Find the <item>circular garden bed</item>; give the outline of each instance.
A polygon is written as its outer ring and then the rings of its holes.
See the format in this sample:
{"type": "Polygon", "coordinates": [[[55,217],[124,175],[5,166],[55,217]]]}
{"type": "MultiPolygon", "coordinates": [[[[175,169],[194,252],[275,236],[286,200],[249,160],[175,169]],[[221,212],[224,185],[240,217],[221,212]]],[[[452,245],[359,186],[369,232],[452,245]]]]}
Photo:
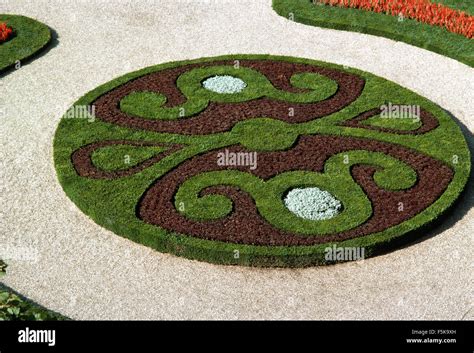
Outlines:
{"type": "Polygon", "coordinates": [[[3,23],[8,30],[8,37],[5,35],[5,40],[0,41],[0,72],[1,72],[13,66],[18,62],[27,59],[41,50],[51,41],[51,31],[47,26],[35,20],[24,16],[0,14],[0,24],[3,23]]]}
{"type": "Polygon", "coordinates": [[[86,94],[65,114],[58,127],[54,142],[54,158],[59,180],[68,196],[94,221],[118,234],[155,249],[194,259],[218,263],[263,266],[307,266],[340,261],[326,256],[328,248],[364,248],[365,258],[423,236],[425,230],[444,214],[462,192],[470,171],[469,150],[460,129],[445,111],[430,101],[389,81],[361,71],[306,59],[257,55],[234,55],[158,65],[120,77],[86,94]]]}

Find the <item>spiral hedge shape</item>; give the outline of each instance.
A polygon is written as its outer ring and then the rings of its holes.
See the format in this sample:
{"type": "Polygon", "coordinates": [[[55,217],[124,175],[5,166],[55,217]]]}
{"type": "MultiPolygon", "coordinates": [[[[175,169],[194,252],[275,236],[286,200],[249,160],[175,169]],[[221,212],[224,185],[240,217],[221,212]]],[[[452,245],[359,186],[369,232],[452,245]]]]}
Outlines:
{"type": "Polygon", "coordinates": [[[266,266],[305,266],[335,262],[324,256],[329,246],[363,248],[367,257],[423,235],[423,230],[446,212],[463,190],[470,171],[469,150],[460,129],[447,113],[433,103],[391,82],[361,71],[306,59],[257,55],[237,55],[164,64],[144,69],[114,80],[90,92],[78,101],[60,122],[54,141],[55,161],[59,179],[68,196],[96,222],[121,235],[158,250],[196,259],[219,263],[266,266]],[[308,219],[290,211],[284,200],[290,191],[305,188],[316,190],[338,207],[338,212],[322,219],[308,219]],[[221,93],[206,88],[203,82],[215,77],[225,77],[228,82],[245,82],[235,93],[221,93]],[[388,119],[383,114],[387,106],[418,106],[419,115],[412,121],[396,118],[388,119]],[[230,163],[241,158],[255,163],[230,163]]]}

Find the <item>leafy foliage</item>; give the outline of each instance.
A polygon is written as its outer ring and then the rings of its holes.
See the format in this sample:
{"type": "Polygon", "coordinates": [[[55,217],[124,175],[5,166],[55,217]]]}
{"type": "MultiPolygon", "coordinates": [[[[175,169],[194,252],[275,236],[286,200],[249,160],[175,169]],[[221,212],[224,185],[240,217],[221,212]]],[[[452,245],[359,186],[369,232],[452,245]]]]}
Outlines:
{"type": "Polygon", "coordinates": [[[7,290],[0,290],[0,320],[14,320],[37,321],[45,321],[43,320],[53,321],[66,320],[66,318],[59,314],[42,308],[39,306],[27,300],[22,298],[16,294],[7,290]]]}

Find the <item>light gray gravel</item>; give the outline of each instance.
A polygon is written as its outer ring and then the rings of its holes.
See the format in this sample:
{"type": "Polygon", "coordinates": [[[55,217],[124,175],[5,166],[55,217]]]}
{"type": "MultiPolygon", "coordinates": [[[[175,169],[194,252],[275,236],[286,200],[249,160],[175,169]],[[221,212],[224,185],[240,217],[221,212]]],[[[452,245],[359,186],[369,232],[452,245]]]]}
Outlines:
{"type": "Polygon", "coordinates": [[[45,306],[76,319],[446,319],[474,319],[473,300],[473,216],[474,188],[471,181],[467,195],[454,214],[425,241],[385,255],[356,263],[296,270],[282,269],[258,269],[218,266],[159,253],[115,235],[92,222],[66,197],[56,179],[52,157],[52,139],[61,115],[78,98],[95,87],[129,71],[164,62],[233,53],[266,53],[305,57],[357,67],[396,82],[436,102],[454,114],[465,126],[465,131],[474,130],[474,73],[472,68],[437,54],[391,40],[355,33],[315,28],[287,21],[273,13],[269,0],[149,1],[80,1],[2,0],[0,4],[0,12],[22,14],[36,18],[54,28],[59,35],[57,42],[46,54],[18,70],[0,78],[1,106],[4,112],[0,133],[0,191],[1,195],[0,244],[18,259],[9,261],[8,273],[2,280],[7,285],[45,306]]]}

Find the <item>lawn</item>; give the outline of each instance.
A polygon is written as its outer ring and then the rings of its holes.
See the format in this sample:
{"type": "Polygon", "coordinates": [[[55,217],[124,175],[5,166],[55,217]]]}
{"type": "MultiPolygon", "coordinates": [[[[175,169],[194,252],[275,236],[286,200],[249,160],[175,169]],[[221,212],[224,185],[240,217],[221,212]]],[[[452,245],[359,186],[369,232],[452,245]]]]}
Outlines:
{"type": "Polygon", "coordinates": [[[51,40],[51,31],[46,25],[28,17],[15,15],[0,14],[0,23],[6,23],[8,27],[13,29],[13,36],[5,42],[0,43],[0,72],[4,71],[9,68],[14,66],[26,59],[37,53],[47,45],[51,40]]]}
{"type": "MultiPolygon", "coordinates": [[[[474,47],[472,39],[448,31],[444,28],[422,23],[412,19],[404,19],[400,21],[398,17],[356,9],[352,9],[316,4],[309,0],[273,0],[273,8],[281,16],[304,24],[328,28],[366,33],[405,42],[455,59],[470,66],[474,66],[474,47]]],[[[465,10],[472,14],[474,5],[452,0],[454,1],[442,1],[447,5],[452,5],[461,10],[465,10]]]]}

